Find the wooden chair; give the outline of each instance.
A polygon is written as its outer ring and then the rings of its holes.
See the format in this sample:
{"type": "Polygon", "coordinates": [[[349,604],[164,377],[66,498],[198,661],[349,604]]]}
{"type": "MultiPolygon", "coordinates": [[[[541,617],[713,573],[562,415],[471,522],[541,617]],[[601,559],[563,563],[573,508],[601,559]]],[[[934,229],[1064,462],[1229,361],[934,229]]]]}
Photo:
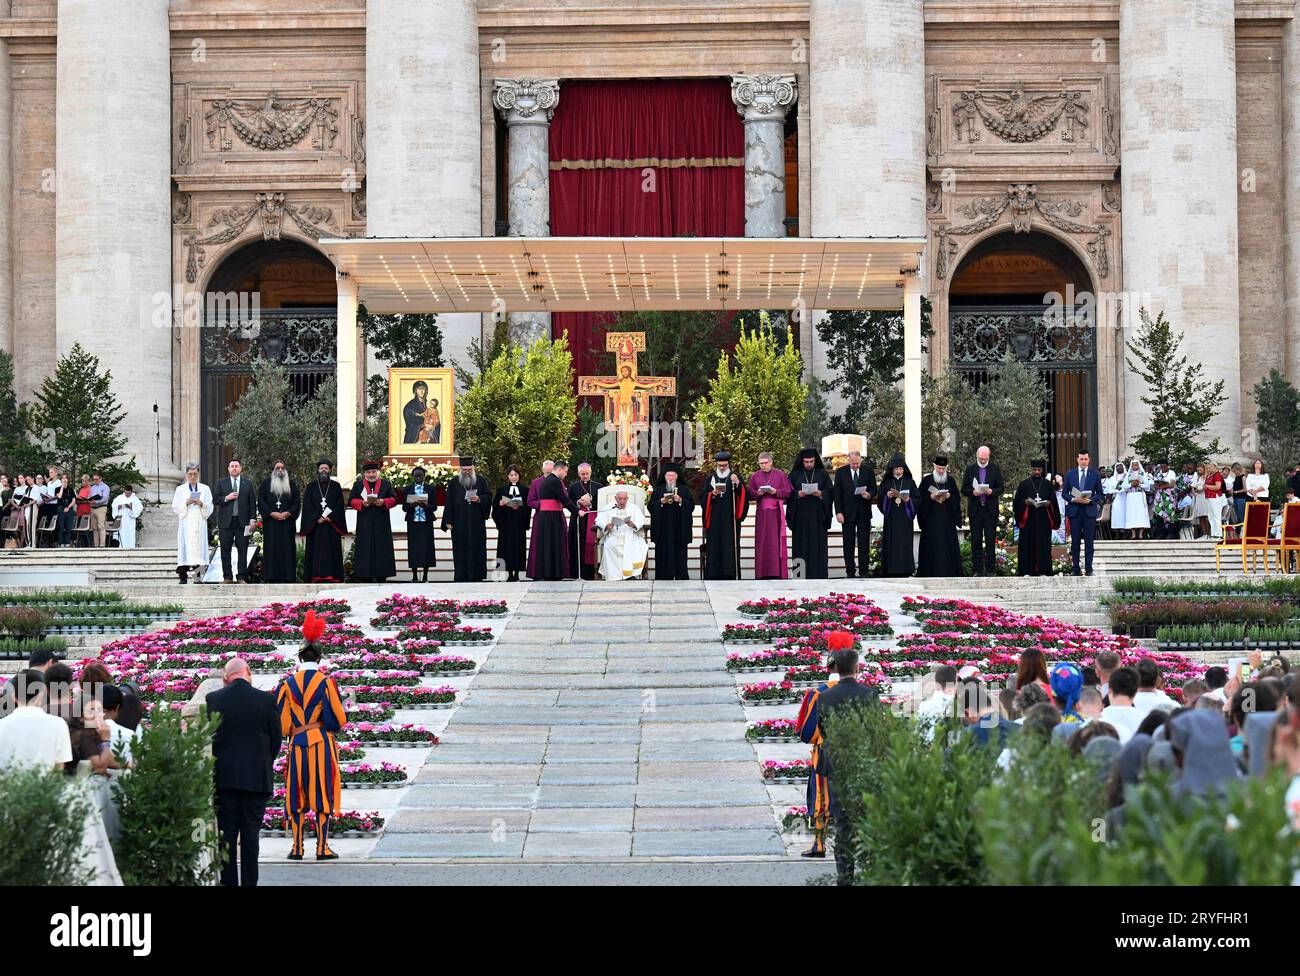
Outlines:
{"type": "Polygon", "coordinates": [[[1242,573],[1249,573],[1254,571],[1256,551],[1264,554],[1264,574],[1269,575],[1269,552],[1277,547],[1270,546],[1269,532],[1270,526],[1270,506],[1268,502],[1249,502],[1246,507],[1245,518],[1238,537],[1229,538],[1229,533],[1234,527],[1225,526],[1225,537],[1215,545],[1216,573],[1221,572],[1220,559],[1224,551],[1240,552],[1242,561],[1242,573]],[[1247,553],[1251,553],[1250,568],[1247,567],[1247,553]]]}
{"type": "Polygon", "coordinates": [[[1293,555],[1300,556],[1300,504],[1283,504],[1280,538],[1268,540],[1278,556],[1280,572],[1289,573],[1293,571],[1291,567],[1293,555]]]}

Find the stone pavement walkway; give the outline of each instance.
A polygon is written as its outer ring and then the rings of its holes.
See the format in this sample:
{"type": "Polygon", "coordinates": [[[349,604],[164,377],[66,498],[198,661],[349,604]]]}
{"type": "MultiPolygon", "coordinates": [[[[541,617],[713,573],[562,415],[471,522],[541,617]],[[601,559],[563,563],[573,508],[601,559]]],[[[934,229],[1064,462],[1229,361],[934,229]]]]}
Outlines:
{"type": "Polygon", "coordinates": [[[783,858],[786,853],[752,745],[745,740],[745,711],[737,699],[735,679],[726,671],[719,627],[705,583],[683,582],[609,584],[532,584],[515,606],[484,665],[369,856],[376,858],[600,858],[763,855],[783,858]]]}

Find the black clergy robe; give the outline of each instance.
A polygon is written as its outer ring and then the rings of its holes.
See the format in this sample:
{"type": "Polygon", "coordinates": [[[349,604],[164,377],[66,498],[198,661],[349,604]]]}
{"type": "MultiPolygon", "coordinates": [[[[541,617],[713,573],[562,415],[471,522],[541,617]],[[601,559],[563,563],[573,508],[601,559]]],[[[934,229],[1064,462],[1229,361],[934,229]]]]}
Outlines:
{"type": "Polygon", "coordinates": [[[290,478],[289,483],[290,491],[288,496],[277,496],[271,493],[271,480],[269,477],[262,482],[258,492],[258,505],[262,526],[262,567],[261,578],[264,583],[291,583],[297,580],[297,553],[296,524],[301,508],[301,497],[297,483],[290,478]],[[275,518],[276,513],[288,513],[288,518],[275,518]]]}
{"type": "Polygon", "coordinates": [[[397,574],[389,511],[396,505],[396,495],[390,481],[382,478],[372,485],[359,477],[350,492],[350,506],[357,511],[355,544],[353,554],[353,580],[367,582],[382,582],[397,574]],[[378,498],[379,504],[369,501],[378,498]]]}
{"type": "Polygon", "coordinates": [[[914,571],[913,536],[917,486],[914,481],[905,475],[897,480],[889,473],[880,482],[879,506],[882,512],[882,533],[880,571],[882,576],[910,576],[914,571]],[[888,491],[910,489],[912,493],[910,500],[905,501],[900,498],[889,499],[888,491]]]}
{"type": "Polygon", "coordinates": [[[475,473],[473,486],[469,489],[463,487],[458,476],[453,478],[447,489],[447,498],[443,514],[442,529],[451,529],[454,566],[454,581],[459,582],[481,582],[487,578],[486,525],[492,502],[491,488],[483,476],[475,473]],[[476,493],[476,500],[469,499],[470,492],[476,493]]]}
{"type": "Polygon", "coordinates": [[[527,562],[526,536],[531,521],[532,511],[527,504],[528,486],[506,482],[497,489],[491,504],[491,517],[496,524],[498,538],[496,559],[507,572],[516,574],[525,571],[527,562]],[[518,498],[521,502],[517,507],[505,502],[511,497],[518,498]]]}
{"type": "Polygon", "coordinates": [[[802,567],[802,578],[823,579],[828,578],[828,534],[833,514],[833,487],[829,476],[823,468],[817,467],[810,471],[800,466],[788,473],[793,491],[786,503],[785,518],[791,533],[791,554],[795,561],[797,578],[802,567]],[[799,494],[805,484],[816,484],[822,496],[799,494]]]}
{"type": "Polygon", "coordinates": [[[655,579],[689,579],[688,547],[693,538],[693,520],[694,502],[688,489],[679,481],[675,489],[680,502],[663,502],[668,487],[662,481],[654,490],[649,501],[651,520],[650,535],[654,545],[655,579]]]}
{"type": "Polygon", "coordinates": [[[744,480],[735,471],[730,471],[727,478],[720,480],[715,472],[703,486],[703,517],[706,552],[705,579],[740,579],[739,542],[740,528],[747,514],[749,502],[744,480]],[[721,489],[720,494],[714,495],[715,487],[721,489]]]}
{"type": "Polygon", "coordinates": [[[577,506],[579,499],[590,494],[590,508],[584,511],[579,505],[576,510],[577,514],[569,521],[569,574],[576,577],[580,568],[581,579],[591,580],[595,579],[596,564],[600,561],[594,538],[595,534],[594,521],[598,498],[598,485],[592,481],[575,480],[568,487],[569,498],[577,506]],[[589,536],[592,542],[590,554],[586,543],[589,536]]]}
{"type": "Polygon", "coordinates": [[[306,539],[304,576],[306,582],[344,582],[344,567],[342,540],[347,534],[344,497],[341,486],[331,478],[323,485],[317,478],[306,485],[302,493],[302,532],[306,539]],[[326,508],[329,512],[324,522],[320,521],[326,508]]]}
{"type": "Polygon", "coordinates": [[[433,530],[436,507],[435,499],[436,487],[426,482],[418,488],[414,484],[405,490],[403,505],[407,527],[408,569],[425,569],[436,566],[436,559],[433,530]],[[422,504],[414,500],[421,496],[421,489],[426,502],[422,504]],[[422,508],[423,516],[417,514],[422,508]]]}
{"type": "Polygon", "coordinates": [[[1052,532],[1060,526],[1060,513],[1053,482],[1044,477],[1031,477],[1021,482],[1014,496],[1013,515],[1019,529],[1018,552],[1018,575],[1052,575],[1052,532]],[[1030,504],[1029,500],[1034,498],[1045,500],[1050,504],[1039,507],[1030,504]]]}
{"type": "Polygon", "coordinates": [[[943,485],[936,484],[933,474],[928,474],[922,479],[917,500],[917,514],[921,529],[917,575],[924,577],[958,577],[964,575],[957,529],[962,523],[962,507],[959,484],[951,475],[943,485]],[[930,494],[932,488],[949,492],[946,500],[939,502],[930,494]]]}
{"type": "Polygon", "coordinates": [[[576,518],[577,507],[563,483],[554,473],[546,476],[539,488],[539,509],[533,521],[533,531],[537,541],[536,579],[552,581],[563,579],[570,575],[569,566],[569,542],[565,511],[576,518]]]}

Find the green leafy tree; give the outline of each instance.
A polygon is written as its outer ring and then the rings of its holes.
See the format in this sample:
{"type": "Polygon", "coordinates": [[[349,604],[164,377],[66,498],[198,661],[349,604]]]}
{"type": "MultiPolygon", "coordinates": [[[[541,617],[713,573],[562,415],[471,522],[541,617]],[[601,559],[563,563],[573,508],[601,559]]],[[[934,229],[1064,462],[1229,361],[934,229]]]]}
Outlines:
{"type": "Polygon", "coordinates": [[[0,859],[0,886],[69,886],[90,884],[94,873],[81,860],[86,820],[90,812],[90,800],[78,784],[60,771],[15,766],[0,770],[0,837],[4,838],[0,859]]]}
{"type": "Polygon", "coordinates": [[[1139,400],[1151,411],[1147,429],[1130,442],[1137,455],[1153,461],[1167,460],[1177,470],[1184,463],[1218,455],[1224,448],[1216,438],[1207,442],[1203,440],[1208,425],[1228,399],[1223,381],[1211,382],[1203,377],[1203,363],[1189,363],[1187,356],[1179,354],[1184,334],[1175,331],[1161,312],[1154,321],[1144,307],[1140,312],[1141,324],[1137,335],[1126,343],[1128,351],[1127,366],[1140,382],[1143,392],[1139,400]]]}
{"type": "Polygon", "coordinates": [[[209,746],[217,721],[206,716],[181,722],[180,713],[164,704],[150,713],[150,722],[132,749],[134,768],[114,781],[113,787],[118,805],[121,833],[114,849],[117,865],[126,885],[191,886],[209,884],[221,867],[217,853],[212,781],[214,762],[209,746]]]}
{"type": "MultiPolygon", "coordinates": [[[[1276,369],[1271,369],[1268,375],[1254,387],[1252,393],[1257,406],[1256,424],[1258,433],[1257,450],[1265,462],[1266,470],[1280,473],[1300,461],[1300,392],[1276,369]]],[[[1275,489],[1275,497],[1280,497],[1282,490],[1281,478],[1275,477],[1270,480],[1270,486],[1275,489]]]]}
{"type": "MultiPolygon", "coordinates": [[[[321,456],[333,457],[336,449],[337,409],[335,380],[331,378],[319,386],[311,399],[299,403],[294,393],[287,372],[277,364],[263,362],[255,365],[252,382],[222,428],[222,434],[251,476],[258,479],[268,474],[275,460],[282,459],[293,476],[301,481],[313,476],[316,462],[321,456]]],[[[208,477],[218,477],[222,473],[209,473],[208,477]]]]}
{"type": "Polygon", "coordinates": [[[500,484],[510,463],[515,463],[525,472],[537,471],[543,459],[566,456],[577,419],[572,360],[565,337],[555,340],[537,339],[524,351],[507,344],[457,401],[457,439],[462,452],[475,456],[479,469],[492,484],[500,484]]]}
{"type": "Polygon", "coordinates": [[[802,380],[803,364],[791,333],[773,329],[766,315],[762,315],[758,327],[747,331],[743,326],[732,357],[723,351],[707,393],[696,401],[692,418],[702,426],[706,456],[704,471],[712,470],[712,455],[723,448],[731,452],[733,468],[746,473],[755,468],[759,452],[771,451],[779,468],[788,465],[802,445],[800,439],[807,408],[807,390],[802,380]]]}
{"type": "Polygon", "coordinates": [[[54,371],[34,394],[29,417],[30,429],[38,439],[38,449],[42,463],[56,465],[69,474],[75,485],[80,475],[98,469],[110,485],[141,485],[145,478],[136,467],[134,455],[122,462],[127,445],[126,437],[118,430],[127,413],[113,392],[111,371],[101,371],[99,359],[77,343],[57,363],[54,371]]]}
{"type": "MultiPolygon", "coordinates": [[[[817,318],[815,325],[817,336],[826,349],[827,364],[834,377],[827,381],[828,392],[838,395],[844,405],[844,413],[832,418],[832,426],[842,431],[869,434],[869,414],[877,406],[869,391],[876,382],[895,383],[901,380],[903,371],[903,316],[901,311],[837,310],[817,318]]],[[[927,298],[921,297],[921,323],[923,348],[932,334],[931,304],[927,298]]]]}
{"type": "Polygon", "coordinates": [[[508,320],[503,316],[494,322],[492,338],[487,344],[479,337],[472,338],[467,346],[468,363],[453,360],[452,364],[458,385],[462,391],[471,388],[502,352],[511,347],[508,320]]]}
{"type": "Polygon", "coordinates": [[[951,390],[950,424],[941,444],[959,472],[972,461],[979,446],[988,444],[996,461],[1009,479],[1016,480],[1028,473],[1030,461],[1043,453],[1043,422],[1051,395],[1039,373],[1009,353],[1002,362],[988,370],[985,381],[975,390],[955,370],[947,374],[951,390]]]}
{"type": "MultiPolygon", "coordinates": [[[[437,368],[444,366],[442,335],[435,313],[373,314],[360,304],[357,315],[357,324],[366,344],[379,360],[395,368],[414,367],[437,368]]],[[[388,382],[386,374],[371,374],[367,379],[367,417],[386,417],[388,402],[388,382]]],[[[386,442],[380,453],[387,453],[386,442]]]]}
{"type": "Polygon", "coordinates": [[[30,443],[28,435],[31,410],[28,405],[18,403],[14,385],[15,373],[13,356],[0,350],[0,473],[12,474],[43,469],[45,460],[37,446],[30,443]]]}

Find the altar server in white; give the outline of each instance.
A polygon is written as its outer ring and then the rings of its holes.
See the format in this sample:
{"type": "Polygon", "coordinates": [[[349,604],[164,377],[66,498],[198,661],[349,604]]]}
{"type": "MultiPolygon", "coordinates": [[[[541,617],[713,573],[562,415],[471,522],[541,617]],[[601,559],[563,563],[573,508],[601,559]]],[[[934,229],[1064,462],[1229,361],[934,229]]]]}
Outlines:
{"type": "Polygon", "coordinates": [[[196,570],[197,580],[201,582],[209,562],[209,533],[208,520],[213,512],[213,502],[210,488],[199,481],[198,464],[190,463],[186,469],[186,480],[175,490],[172,507],[178,519],[177,554],[177,572],[180,583],[186,584],[190,569],[196,570]]]}
{"type": "Polygon", "coordinates": [[[119,522],[118,534],[120,548],[131,549],[136,547],[136,522],[144,508],[141,500],[128,484],[111,504],[111,517],[119,522]]]}
{"type": "Polygon", "coordinates": [[[1153,481],[1138,460],[1134,459],[1125,474],[1114,501],[1113,512],[1123,508],[1121,524],[1116,525],[1116,518],[1112,515],[1112,527],[1121,527],[1130,531],[1133,538],[1140,538],[1150,527],[1150,521],[1148,503],[1148,493],[1153,487],[1153,481]]]}
{"type": "Polygon", "coordinates": [[[645,515],[637,508],[628,505],[628,492],[620,491],[615,494],[615,507],[598,512],[596,518],[596,527],[603,533],[600,545],[600,569],[602,577],[607,580],[636,578],[642,574],[648,553],[648,546],[640,532],[646,523],[645,515]]]}

